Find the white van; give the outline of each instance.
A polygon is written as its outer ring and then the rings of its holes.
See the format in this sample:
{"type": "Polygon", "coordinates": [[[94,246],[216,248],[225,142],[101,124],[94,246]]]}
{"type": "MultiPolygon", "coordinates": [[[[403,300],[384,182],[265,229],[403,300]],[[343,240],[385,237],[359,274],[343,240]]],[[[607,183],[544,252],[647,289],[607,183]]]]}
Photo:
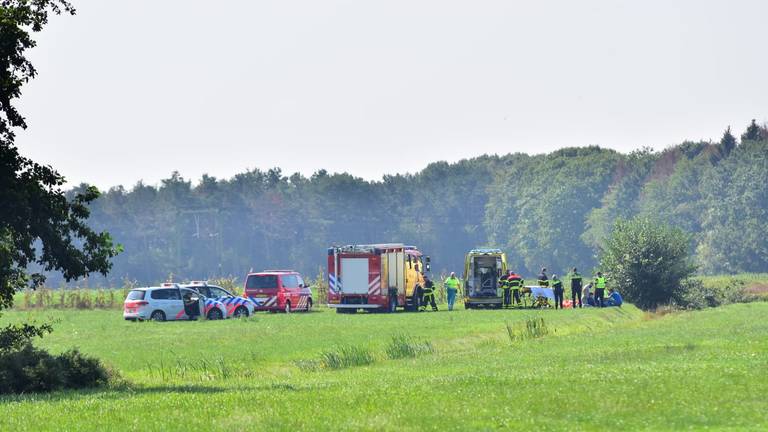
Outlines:
{"type": "Polygon", "coordinates": [[[203,296],[198,292],[192,289],[185,288],[173,283],[166,283],[159,287],[136,288],[129,292],[124,302],[124,320],[153,320],[157,321],[176,320],[192,320],[202,315],[209,319],[214,320],[226,318],[227,310],[223,303],[203,296]]]}

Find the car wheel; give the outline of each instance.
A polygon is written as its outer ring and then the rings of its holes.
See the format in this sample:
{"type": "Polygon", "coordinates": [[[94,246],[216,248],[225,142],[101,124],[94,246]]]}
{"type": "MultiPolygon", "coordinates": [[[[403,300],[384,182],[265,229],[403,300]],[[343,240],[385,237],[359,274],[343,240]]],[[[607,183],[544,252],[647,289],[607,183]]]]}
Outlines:
{"type": "Polygon", "coordinates": [[[305,312],[310,312],[312,307],[313,303],[311,298],[308,298],[307,300],[305,312]]]}
{"type": "Polygon", "coordinates": [[[155,321],[166,321],[166,317],[164,312],[160,310],[155,310],[157,311],[153,311],[150,317],[150,320],[155,321]]]}
{"type": "Polygon", "coordinates": [[[218,307],[214,307],[208,312],[207,317],[208,320],[219,320],[223,318],[223,315],[221,311],[218,307]]]}
{"type": "Polygon", "coordinates": [[[232,318],[237,318],[248,317],[248,309],[243,306],[238,306],[233,313],[232,318]]]}
{"type": "Polygon", "coordinates": [[[284,313],[289,314],[291,312],[291,308],[290,301],[287,301],[285,302],[284,313]]]}

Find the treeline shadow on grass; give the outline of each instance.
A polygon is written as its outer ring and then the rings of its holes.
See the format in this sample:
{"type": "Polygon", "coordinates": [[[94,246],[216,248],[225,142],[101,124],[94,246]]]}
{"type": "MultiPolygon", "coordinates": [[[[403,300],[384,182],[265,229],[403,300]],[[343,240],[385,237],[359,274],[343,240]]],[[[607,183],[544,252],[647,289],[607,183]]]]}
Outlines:
{"type": "Polygon", "coordinates": [[[66,390],[43,393],[31,393],[12,395],[5,395],[0,398],[0,405],[13,402],[32,402],[47,401],[51,402],[66,401],[72,401],[86,398],[115,399],[138,395],[165,393],[186,393],[209,394],[240,390],[229,388],[212,386],[194,385],[184,385],[136,386],[128,384],[124,384],[118,387],[112,388],[80,389],[81,390],[66,390]]]}

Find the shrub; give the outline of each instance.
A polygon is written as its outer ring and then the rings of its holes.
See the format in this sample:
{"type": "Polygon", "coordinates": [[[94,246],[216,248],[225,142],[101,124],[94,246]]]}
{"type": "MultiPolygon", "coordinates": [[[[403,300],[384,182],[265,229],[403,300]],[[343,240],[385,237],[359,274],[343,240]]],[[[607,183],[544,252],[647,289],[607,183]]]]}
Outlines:
{"type": "Polygon", "coordinates": [[[682,284],[682,289],[680,294],[674,299],[676,304],[682,307],[690,309],[699,309],[718,306],[735,303],[744,303],[759,300],[759,296],[752,292],[744,281],[737,279],[724,279],[711,284],[711,282],[705,283],[700,278],[686,280],[682,284]]]}
{"type": "Polygon", "coordinates": [[[692,276],[696,269],[690,258],[691,237],[681,230],[647,218],[637,218],[629,220],[617,220],[609,238],[600,253],[600,268],[606,273],[609,285],[617,288],[624,296],[626,300],[634,303],[639,307],[645,309],[653,308],[661,304],[666,304],[682,296],[684,289],[682,282],[692,276]]]}
{"type": "Polygon", "coordinates": [[[30,342],[20,349],[0,353],[0,394],[5,394],[50,391],[62,389],[96,387],[106,385],[109,381],[112,374],[96,359],[82,355],[77,349],[55,356],[44,350],[35,348],[30,342]]]}

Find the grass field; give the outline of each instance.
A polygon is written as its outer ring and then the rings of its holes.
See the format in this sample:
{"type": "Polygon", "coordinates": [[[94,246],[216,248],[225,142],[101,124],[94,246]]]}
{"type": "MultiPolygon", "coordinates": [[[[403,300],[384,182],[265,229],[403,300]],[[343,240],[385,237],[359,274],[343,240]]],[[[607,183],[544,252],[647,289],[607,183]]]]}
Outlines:
{"type": "Polygon", "coordinates": [[[28,319],[57,320],[56,331],[40,343],[56,352],[75,346],[117,368],[129,384],[108,390],[0,397],[0,430],[190,430],[277,429],[454,430],[462,429],[593,430],[652,430],[703,429],[766,430],[768,419],[768,303],[759,302],[663,316],[648,315],[632,307],[573,311],[459,311],[455,312],[339,315],[328,311],[286,315],[261,314],[242,321],[143,323],[123,322],[118,311],[39,310],[5,312],[0,324],[28,319]],[[525,323],[543,317],[547,332],[527,334],[525,323]]]}

